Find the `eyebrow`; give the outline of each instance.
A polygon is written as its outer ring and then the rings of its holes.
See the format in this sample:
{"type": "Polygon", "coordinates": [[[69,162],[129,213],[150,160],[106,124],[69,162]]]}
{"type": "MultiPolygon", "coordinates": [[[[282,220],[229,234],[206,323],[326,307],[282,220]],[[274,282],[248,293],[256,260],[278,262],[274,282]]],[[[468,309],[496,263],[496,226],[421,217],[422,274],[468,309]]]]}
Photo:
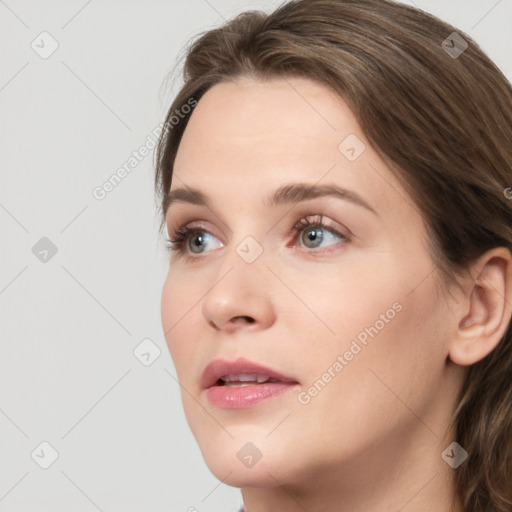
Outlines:
{"type": "MultiPolygon", "coordinates": [[[[280,205],[294,203],[325,196],[330,196],[345,200],[354,204],[365,208],[378,216],[378,214],[371,205],[355,192],[338,186],[334,184],[318,185],[313,185],[305,183],[289,183],[279,188],[267,199],[266,206],[272,208],[280,205]]],[[[198,189],[190,187],[186,188],[177,188],[169,192],[165,198],[164,203],[164,215],[166,215],[170,205],[179,202],[202,206],[211,207],[210,198],[198,189]]]]}

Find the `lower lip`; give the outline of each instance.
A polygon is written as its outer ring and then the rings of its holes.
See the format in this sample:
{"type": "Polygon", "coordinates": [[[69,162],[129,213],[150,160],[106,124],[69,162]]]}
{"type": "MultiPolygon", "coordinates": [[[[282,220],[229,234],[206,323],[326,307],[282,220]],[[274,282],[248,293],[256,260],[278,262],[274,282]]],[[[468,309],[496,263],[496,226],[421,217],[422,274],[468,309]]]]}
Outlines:
{"type": "Polygon", "coordinates": [[[279,382],[275,383],[265,383],[239,387],[220,386],[216,385],[212,386],[206,390],[208,399],[212,405],[225,409],[237,409],[248,408],[256,405],[261,402],[273,397],[275,397],[294,389],[300,384],[296,383],[284,383],[279,382]]]}

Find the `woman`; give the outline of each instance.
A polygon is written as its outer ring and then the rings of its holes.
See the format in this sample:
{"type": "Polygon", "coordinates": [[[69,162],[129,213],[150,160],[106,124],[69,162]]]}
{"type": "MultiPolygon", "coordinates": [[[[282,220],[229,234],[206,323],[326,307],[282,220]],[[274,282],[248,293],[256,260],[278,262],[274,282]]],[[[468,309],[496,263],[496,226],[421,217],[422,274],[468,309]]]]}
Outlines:
{"type": "Polygon", "coordinates": [[[420,10],[386,0],[300,0],[286,3],[271,13],[247,12],[198,38],[187,51],[183,85],[170,108],[158,148],[155,184],[170,239],[170,265],[162,293],[162,323],[181,387],[185,415],[209,468],[219,480],[241,489],[246,512],[278,510],[323,512],[340,511],[490,512],[512,510],[512,337],[509,327],[512,310],[512,167],[512,87],[498,68],[467,34],[420,10]]]}

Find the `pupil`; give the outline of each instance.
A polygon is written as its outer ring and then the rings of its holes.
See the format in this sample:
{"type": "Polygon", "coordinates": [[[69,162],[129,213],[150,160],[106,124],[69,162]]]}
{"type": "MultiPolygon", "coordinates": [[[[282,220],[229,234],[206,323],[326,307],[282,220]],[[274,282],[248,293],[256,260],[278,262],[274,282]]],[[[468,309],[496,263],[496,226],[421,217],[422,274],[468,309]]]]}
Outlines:
{"type": "Polygon", "coordinates": [[[312,229],[306,232],[309,234],[307,236],[308,240],[312,242],[318,241],[321,242],[323,238],[323,236],[321,230],[317,229],[312,229]]]}
{"type": "MultiPolygon", "coordinates": [[[[197,235],[196,237],[192,239],[193,243],[193,246],[200,248],[201,248],[201,244],[203,243],[203,239],[202,235],[197,235]]],[[[195,252],[194,250],[193,252],[195,252]]]]}

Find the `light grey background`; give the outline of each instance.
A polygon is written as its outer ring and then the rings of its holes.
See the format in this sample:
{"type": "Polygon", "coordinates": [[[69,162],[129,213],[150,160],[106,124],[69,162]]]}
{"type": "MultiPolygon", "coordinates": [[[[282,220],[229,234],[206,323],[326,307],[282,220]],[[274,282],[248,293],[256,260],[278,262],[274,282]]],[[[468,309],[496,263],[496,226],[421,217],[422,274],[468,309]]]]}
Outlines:
{"type": "MultiPolygon", "coordinates": [[[[153,190],[153,153],[142,159],[118,185],[101,200],[92,194],[145,143],[162,120],[173,96],[160,87],[189,38],[247,8],[268,10],[281,2],[212,0],[170,1],[57,0],[50,1],[0,0],[0,155],[1,161],[0,220],[2,245],[0,271],[1,334],[0,431],[0,512],[53,511],[236,511],[241,502],[240,491],[220,483],[207,468],[185,421],[174,369],[163,335],[160,317],[160,295],[168,264],[163,242],[157,238],[158,220],[153,190]],[[148,338],[140,350],[148,367],[133,354],[137,346],[148,338]],[[49,443],[59,456],[46,470],[40,466],[52,462],[52,449],[41,442],[49,443]],[[44,252],[48,244],[46,236],[57,249],[56,255],[44,252]],[[59,47],[48,57],[53,44],[59,47]]],[[[512,79],[512,0],[407,1],[446,20],[472,36],[512,79]]]]}

